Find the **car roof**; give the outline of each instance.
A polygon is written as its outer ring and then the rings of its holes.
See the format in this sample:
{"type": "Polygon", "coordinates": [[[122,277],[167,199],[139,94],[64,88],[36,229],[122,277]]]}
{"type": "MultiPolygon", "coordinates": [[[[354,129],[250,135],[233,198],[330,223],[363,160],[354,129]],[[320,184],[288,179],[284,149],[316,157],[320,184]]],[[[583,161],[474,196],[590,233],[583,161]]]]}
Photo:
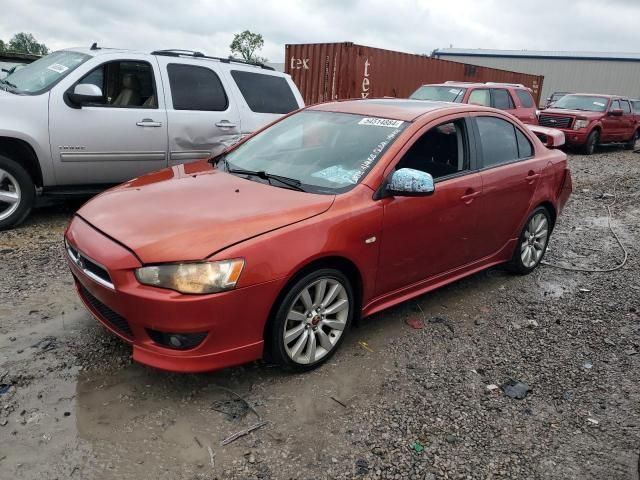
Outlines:
{"type": "Polygon", "coordinates": [[[566,97],[567,96],[571,95],[576,96],[593,96],[611,99],[617,99],[626,98],[619,95],[604,94],[596,93],[567,93],[566,97]]]}
{"type": "Polygon", "coordinates": [[[336,112],[337,113],[346,113],[386,118],[405,121],[412,121],[425,114],[438,110],[464,111],[473,110],[493,110],[482,107],[472,105],[446,102],[404,99],[378,98],[380,99],[357,99],[324,103],[315,105],[307,108],[308,110],[336,112]]]}
{"type": "Polygon", "coordinates": [[[491,82],[486,83],[480,82],[459,82],[449,81],[451,82],[428,84],[424,84],[421,86],[440,86],[444,87],[467,88],[504,88],[523,89],[527,90],[528,88],[524,86],[509,83],[491,82]]]}

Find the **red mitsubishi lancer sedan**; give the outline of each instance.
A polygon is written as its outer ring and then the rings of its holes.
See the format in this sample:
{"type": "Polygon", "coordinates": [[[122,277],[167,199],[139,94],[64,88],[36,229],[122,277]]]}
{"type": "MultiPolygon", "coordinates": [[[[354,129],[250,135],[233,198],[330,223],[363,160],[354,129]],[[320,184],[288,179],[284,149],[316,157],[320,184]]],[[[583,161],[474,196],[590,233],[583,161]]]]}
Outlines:
{"type": "Polygon", "coordinates": [[[546,127],[526,126],[508,113],[481,106],[412,100],[372,99],[321,104],[290,114],[212,159],[173,167],[134,179],[93,198],[76,213],[65,233],[65,247],[79,296],[97,321],[132,346],[134,361],[168,371],[192,372],[213,370],[265,358],[299,371],[319,366],[335,353],[355,318],[367,316],[491,266],[505,262],[514,271],[525,275],[541,263],[551,231],[571,192],[572,185],[565,154],[550,147],[564,143],[563,133],[546,127]]]}

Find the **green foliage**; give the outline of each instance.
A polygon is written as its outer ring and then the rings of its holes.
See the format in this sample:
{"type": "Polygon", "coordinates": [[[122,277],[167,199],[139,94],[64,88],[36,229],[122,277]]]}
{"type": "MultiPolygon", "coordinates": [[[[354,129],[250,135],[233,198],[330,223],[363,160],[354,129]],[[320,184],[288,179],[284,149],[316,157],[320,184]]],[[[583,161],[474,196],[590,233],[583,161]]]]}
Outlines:
{"type": "Polygon", "coordinates": [[[6,50],[6,45],[3,40],[0,39],[0,52],[2,52],[6,50]]]}
{"type": "Polygon", "coordinates": [[[267,59],[259,56],[255,53],[264,46],[263,36],[246,30],[241,33],[235,34],[232,42],[230,46],[231,53],[239,55],[246,61],[263,63],[267,61],[267,59]]]}
{"type": "Polygon", "coordinates": [[[32,34],[25,32],[21,32],[14,35],[9,42],[8,45],[2,44],[0,46],[5,45],[6,50],[15,52],[39,55],[45,55],[49,53],[49,50],[44,43],[39,43],[32,34]]]}

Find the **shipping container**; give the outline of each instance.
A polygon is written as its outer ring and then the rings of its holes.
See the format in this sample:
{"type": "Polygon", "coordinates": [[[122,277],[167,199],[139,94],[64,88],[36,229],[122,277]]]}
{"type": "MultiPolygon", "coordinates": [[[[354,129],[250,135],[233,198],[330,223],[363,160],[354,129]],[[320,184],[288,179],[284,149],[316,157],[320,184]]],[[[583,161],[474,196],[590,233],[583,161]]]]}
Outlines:
{"type": "Polygon", "coordinates": [[[289,74],[300,90],[306,104],[311,104],[341,99],[356,98],[391,97],[406,98],[421,85],[449,81],[480,82],[498,82],[522,84],[531,89],[535,100],[539,103],[544,76],[520,73],[443,60],[421,55],[417,55],[358,45],[350,42],[338,43],[308,44],[286,44],[285,72],[289,74]]]}

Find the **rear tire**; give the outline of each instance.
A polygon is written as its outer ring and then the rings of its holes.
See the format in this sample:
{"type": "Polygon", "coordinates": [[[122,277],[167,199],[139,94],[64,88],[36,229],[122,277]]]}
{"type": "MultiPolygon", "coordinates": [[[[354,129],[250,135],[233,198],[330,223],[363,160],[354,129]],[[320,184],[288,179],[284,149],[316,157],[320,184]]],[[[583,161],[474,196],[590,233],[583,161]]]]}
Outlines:
{"type": "Polygon", "coordinates": [[[33,206],[35,199],[35,186],[28,172],[18,163],[5,155],[0,155],[0,230],[8,229],[16,226],[22,222],[29,214],[33,206]]]}
{"type": "Polygon", "coordinates": [[[583,154],[589,155],[594,154],[595,148],[599,141],[599,133],[597,130],[593,130],[589,135],[585,144],[582,149],[583,154]]]}
{"type": "Polygon", "coordinates": [[[310,273],[302,277],[289,287],[276,312],[266,333],[266,358],[290,370],[303,371],[314,369],[330,359],[340,346],[352,321],[356,304],[352,286],[347,277],[339,270],[324,268],[310,273]]]}
{"type": "Polygon", "coordinates": [[[639,132],[636,130],[633,135],[629,142],[626,143],[624,148],[627,150],[634,150],[636,145],[636,143],[639,137],[639,132]]]}
{"type": "Polygon", "coordinates": [[[529,216],[522,230],[511,260],[508,265],[509,270],[515,273],[522,274],[529,274],[539,265],[543,258],[547,247],[552,225],[550,215],[548,211],[545,207],[540,206],[533,210],[529,216]]]}

